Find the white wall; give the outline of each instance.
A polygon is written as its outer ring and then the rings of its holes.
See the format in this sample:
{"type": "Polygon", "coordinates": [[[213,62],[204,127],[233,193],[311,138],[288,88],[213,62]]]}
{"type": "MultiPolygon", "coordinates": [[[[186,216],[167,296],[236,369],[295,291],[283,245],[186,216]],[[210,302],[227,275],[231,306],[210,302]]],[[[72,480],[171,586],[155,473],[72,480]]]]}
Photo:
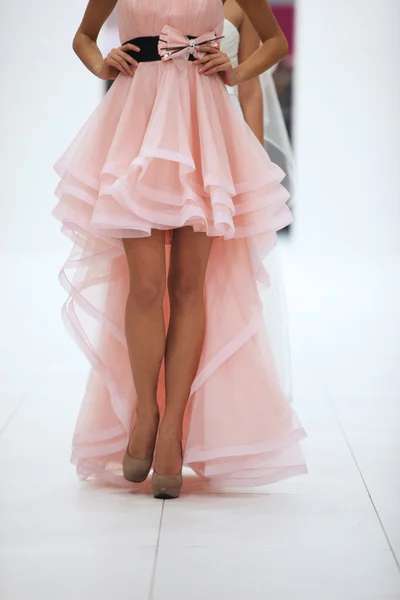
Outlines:
{"type": "MultiPolygon", "coordinates": [[[[390,259],[394,263],[397,280],[390,274],[386,288],[388,297],[393,297],[394,283],[400,287],[398,263],[400,251],[400,170],[399,71],[397,63],[400,52],[400,3],[396,0],[383,0],[370,6],[360,0],[298,0],[297,34],[297,102],[296,106],[298,182],[295,210],[294,243],[290,249],[290,260],[298,261],[290,272],[295,278],[296,294],[288,300],[295,311],[301,286],[307,302],[315,290],[315,303],[337,302],[332,296],[333,285],[345,308],[349,300],[348,283],[357,271],[362,286],[367,281],[379,291],[383,285],[376,278],[390,259]],[[333,264],[332,285],[322,296],[320,272],[328,263],[333,264]],[[340,281],[340,274],[352,260],[352,272],[340,281]],[[317,270],[311,265],[313,255],[320,259],[317,270]]],[[[13,351],[4,343],[4,370],[12,362],[18,369],[32,360],[32,347],[37,355],[38,335],[58,344],[63,335],[59,312],[65,296],[56,279],[57,272],[68,255],[70,244],[59,232],[58,224],[50,215],[56,200],[52,195],[58,179],[52,172],[52,165],[98,103],[103,93],[103,85],[87,72],[71,51],[71,42],[87,0],[18,0],[7,0],[1,4],[0,47],[3,74],[0,117],[2,198],[0,204],[0,273],[2,285],[9,295],[0,323],[2,338],[14,339],[13,351]],[[25,316],[18,331],[8,313],[10,308],[25,316]]],[[[377,301],[377,315],[385,310],[377,301]]],[[[359,304],[350,309],[359,314],[359,304]]],[[[365,295],[372,293],[371,288],[365,288],[365,295]]]]}
{"type": "Polygon", "coordinates": [[[359,0],[297,0],[297,60],[296,148],[298,167],[298,199],[295,230],[297,247],[313,253],[325,253],[334,257],[342,254],[348,259],[400,251],[400,115],[400,72],[398,65],[400,54],[400,2],[396,0],[383,0],[379,2],[367,2],[359,0]]]}
{"type": "Polygon", "coordinates": [[[50,215],[56,200],[52,194],[57,181],[52,172],[52,166],[97,104],[101,94],[101,83],[90,75],[75,56],[71,47],[72,39],[81,19],[86,4],[85,0],[38,0],[34,2],[30,0],[5,0],[1,6],[0,39],[0,51],[2,58],[2,80],[0,126],[2,148],[0,166],[2,186],[2,199],[0,205],[0,218],[2,225],[0,240],[0,252],[20,251],[53,253],[59,249],[64,256],[70,244],[58,234],[58,225],[50,215]]]}
{"type": "MultiPolygon", "coordinates": [[[[297,140],[298,185],[295,238],[300,248],[330,252],[340,250],[360,253],[399,250],[398,226],[400,222],[400,172],[398,168],[400,152],[400,90],[397,61],[400,54],[400,3],[396,0],[385,0],[381,3],[309,0],[299,0],[297,4],[297,140]]],[[[55,201],[53,190],[57,181],[52,172],[52,165],[94,108],[102,95],[102,85],[83,68],[71,50],[71,41],[82,15],[87,0],[51,1],[6,0],[2,5],[2,17],[0,25],[0,50],[3,57],[0,126],[2,149],[0,168],[3,185],[0,216],[3,226],[0,244],[1,252],[60,250],[60,256],[65,254],[69,246],[58,233],[57,223],[49,216],[55,201]]]]}

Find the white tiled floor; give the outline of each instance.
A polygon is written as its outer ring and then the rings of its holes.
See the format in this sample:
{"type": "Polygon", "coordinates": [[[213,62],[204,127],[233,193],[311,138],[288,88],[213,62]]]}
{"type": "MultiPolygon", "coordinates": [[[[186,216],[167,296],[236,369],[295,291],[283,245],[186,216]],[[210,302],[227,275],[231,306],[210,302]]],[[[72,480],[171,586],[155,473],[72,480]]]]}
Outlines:
{"type": "Polygon", "coordinates": [[[219,494],[211,493],[193,477],[186,477],[184,493],[178,501],[164,503],[154,500],[150,494],[135,494],[78,483],[68,462],[70,437],[87,373],[87,365],[65,334],[58,315],[63,296],[54,277],[60,258],[38,257],[33,268],[26,269],[33,282],[20,281],[18,275],[28,257],[10,257],[0,264],[3,279],[14,293],[1,299],[0,321],[1,333],[2,394],[0,409],[0,570],[0,597],[5,600],[125,600],[241,600],[248,597],[257,600],[400,600],[399,437],[400,422],[399,323],[400,288],[395,286],[396,264],[386,263],[373,274],[371,264],[344,264],[324,270],[318,263],[295,259],[287,248],[284,253],[292,337],[295,406],[310,436],[303,446],[311,474],[265,488],[219,494]],[[41,285],[33,285],[40,269],[41,285]]]}

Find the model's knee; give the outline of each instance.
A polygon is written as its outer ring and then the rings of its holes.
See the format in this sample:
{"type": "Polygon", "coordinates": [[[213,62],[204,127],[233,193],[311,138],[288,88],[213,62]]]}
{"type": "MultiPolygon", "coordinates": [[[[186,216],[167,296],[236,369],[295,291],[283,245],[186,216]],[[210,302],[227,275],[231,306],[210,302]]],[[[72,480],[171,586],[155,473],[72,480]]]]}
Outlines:
{"type": "Polygon", "coordinates": [[[164,294],[164,287],[159,283],[152,281],[145,281],[141,282],[136,282],[131,287],[129,295],[128,304],[133,304],[135,308],[146,311],[158,306],[162,306],[164,294]]]}
{"type": "Polygon", "coordinates": [[[191,273],[189,274],[181,274],[170,277],[168,286],[171,305],[175,305],[179,307],[184,307],[192,305],[200,301],[203,302],[203,281],[196,277],[196,274],[191,273]]]}

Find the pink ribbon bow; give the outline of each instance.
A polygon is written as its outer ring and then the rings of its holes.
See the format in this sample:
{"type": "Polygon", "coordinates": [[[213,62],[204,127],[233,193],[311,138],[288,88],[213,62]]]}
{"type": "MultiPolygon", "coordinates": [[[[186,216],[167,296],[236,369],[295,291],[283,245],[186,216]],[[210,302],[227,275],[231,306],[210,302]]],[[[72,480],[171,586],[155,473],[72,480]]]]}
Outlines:
{"type": "Polygon", "coordinates": [[[215,32],[207,32],[194,39],[190,39],[178,30],[166,25],[160,33],[158,45],[158,51],[161,58],[164,61],[172,59],[179,59],[188,60],[191,54],[197,59],[202,59],[206,53],[199,50],[198,47],[205,44],[209,44],[219,48],[219,41],[224,36],[218,37],[215,32]]]}

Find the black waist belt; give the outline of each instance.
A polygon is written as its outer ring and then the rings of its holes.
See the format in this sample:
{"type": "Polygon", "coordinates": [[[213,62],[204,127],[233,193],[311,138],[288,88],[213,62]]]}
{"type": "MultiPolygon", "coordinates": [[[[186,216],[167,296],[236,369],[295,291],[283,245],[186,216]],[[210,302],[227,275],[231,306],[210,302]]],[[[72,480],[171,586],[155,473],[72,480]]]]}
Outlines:
{"type": "MultiPolygon", "coordinates": [[[[125,44],[129,43],[135,45],[140,48],[140,53],[132,50],[127,50],[126,52],[139,63],[142,62],[147,62],[160,61],[161,59],[158,50],[159,36],[147,36],[145,37],[138,37],[128,41],[125,44]]],[[[190,54],[188,59],[192,61],[196,60],[194,56],[190,54]]],[[[195,39],[195,36],[186,36],[190,40],[195,39]]],[[[182,48],[174,48],[170,51],[179,50],[182,48]]]]}

